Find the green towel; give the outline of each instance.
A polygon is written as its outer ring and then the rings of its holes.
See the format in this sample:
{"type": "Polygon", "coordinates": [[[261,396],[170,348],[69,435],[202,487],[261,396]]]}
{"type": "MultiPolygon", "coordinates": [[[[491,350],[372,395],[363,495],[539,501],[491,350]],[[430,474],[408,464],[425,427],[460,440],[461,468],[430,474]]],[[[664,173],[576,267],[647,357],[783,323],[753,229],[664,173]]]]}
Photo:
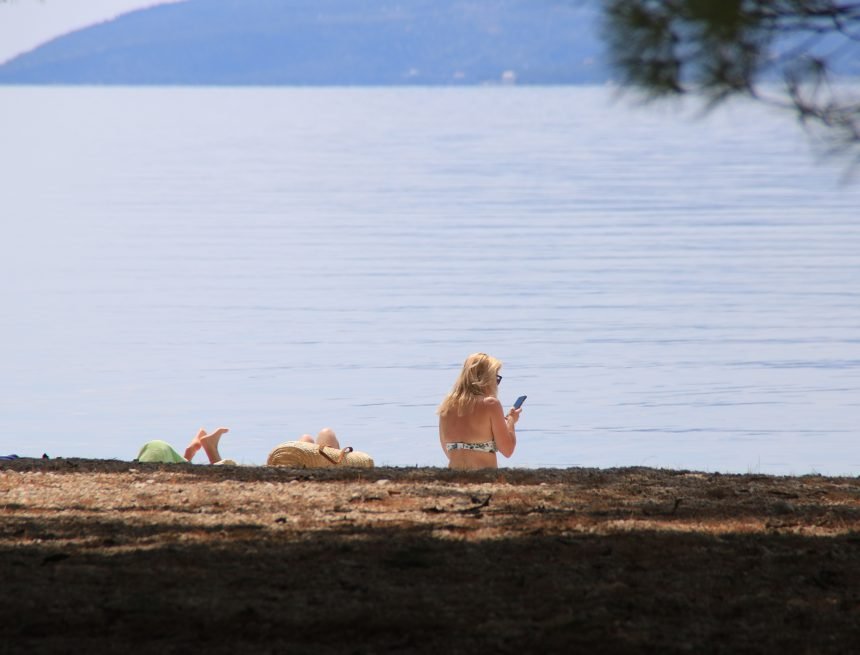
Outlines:
{"type": "Polygon", "coordinates": [[[137,461],[142,462],[175,463],[187,463],[187,460],[176,452],[167,442],[160,440],[153,440],[143,445],[137,457],[137,461]]]}

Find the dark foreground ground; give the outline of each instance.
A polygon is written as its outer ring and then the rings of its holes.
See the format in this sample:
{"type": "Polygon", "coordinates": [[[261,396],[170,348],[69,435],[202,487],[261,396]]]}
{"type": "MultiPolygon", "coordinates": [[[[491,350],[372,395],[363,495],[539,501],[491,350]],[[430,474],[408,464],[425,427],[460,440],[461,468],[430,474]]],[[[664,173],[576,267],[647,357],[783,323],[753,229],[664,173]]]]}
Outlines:
{"type": "Polygon", "coordinates": [[[860,653],[860,480],[853,478],[734,476],[646,469],[511,470],[459,473],[438,469],[379,468],[369,471],[304,471],[274,468],[155,465],[85,460],[22,460],[0,464],[0,653],[13,653],[605,653],[860,653]]]}

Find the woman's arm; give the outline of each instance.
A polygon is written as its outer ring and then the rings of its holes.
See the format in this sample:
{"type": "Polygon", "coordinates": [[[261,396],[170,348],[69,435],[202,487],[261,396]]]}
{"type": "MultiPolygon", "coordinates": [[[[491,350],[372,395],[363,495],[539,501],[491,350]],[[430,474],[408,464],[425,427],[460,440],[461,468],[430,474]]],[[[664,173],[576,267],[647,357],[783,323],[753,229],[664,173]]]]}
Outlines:
{"type": "Polygon", "coordinates": [[[501,403],[497,398],[491,397],[487,397],[484,402],[489,406],[493,438],[496,443],[496,447],[501,454],[508,458],[513,454],[516,446],[516,440],[515,425],[518,419],[521,410],[512,410],[508,416],[504,415],[501,403]]]}

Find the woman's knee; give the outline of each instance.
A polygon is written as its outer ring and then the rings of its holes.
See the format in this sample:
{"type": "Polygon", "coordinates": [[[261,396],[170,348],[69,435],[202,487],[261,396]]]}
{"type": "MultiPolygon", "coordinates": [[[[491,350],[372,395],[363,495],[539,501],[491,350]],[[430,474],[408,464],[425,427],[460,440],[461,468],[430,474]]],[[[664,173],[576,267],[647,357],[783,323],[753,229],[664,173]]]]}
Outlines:
{"type": "Polygon", "coordinates": [[[339,449],[340,447],[338,440],[334,431],[330,428],[324,428],[319,431],[316,442],[321,445],[339,449]]]}

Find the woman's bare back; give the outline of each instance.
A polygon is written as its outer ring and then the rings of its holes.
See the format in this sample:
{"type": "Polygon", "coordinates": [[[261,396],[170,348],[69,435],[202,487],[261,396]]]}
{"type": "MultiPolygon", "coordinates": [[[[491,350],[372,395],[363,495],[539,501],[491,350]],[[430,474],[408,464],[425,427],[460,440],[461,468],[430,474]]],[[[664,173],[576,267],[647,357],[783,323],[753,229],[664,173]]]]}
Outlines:
{"type": "Polygon", "coordinates": [[[455,411],[450,411],[440,418],[439,428],[441,445],[449,459],[450,468],[497,468],[497,457],[495,451],[498,447],[497,440],[501,439],[504,447],[509,436],[502,415],[501,405],[495,397],[486,397],[475,403],[470,412],[459,417],[455,411]],[[473,450],[462,448],[448,450],[448,444],[492,444],[492,452],[473,450]],[[504,432],[500,431],[498,423],[501,417],[504,432]]]}

